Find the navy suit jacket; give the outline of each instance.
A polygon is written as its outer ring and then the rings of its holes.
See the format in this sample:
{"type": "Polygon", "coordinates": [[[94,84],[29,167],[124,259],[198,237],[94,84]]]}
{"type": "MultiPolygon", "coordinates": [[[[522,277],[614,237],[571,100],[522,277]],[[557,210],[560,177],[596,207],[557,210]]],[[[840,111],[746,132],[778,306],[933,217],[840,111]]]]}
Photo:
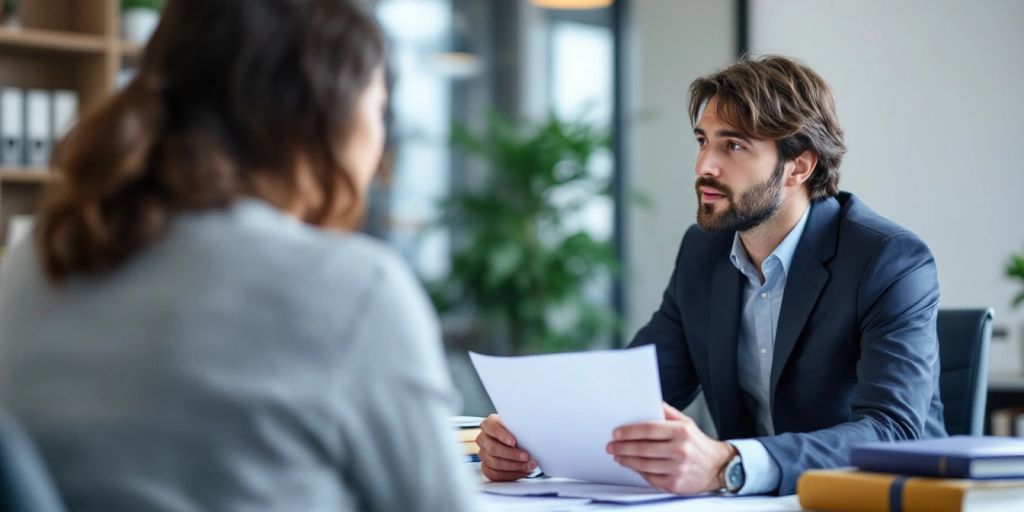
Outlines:
{"type": "Polygon", "coordinates": [[[776,436],[757,437],[755,418],[739,385],[737,351],[744,277],[728,259],[735,233],[708,233],[693,225],[683,238],[672,276],[660,307],[630,345],[656,344],[663,398],[681,410],[703,391],[720,439],[755,438],[762,442],[781,470],[780,494],[792,494],[800,474],[807,469],[849,465],[850,448],[863,442],[946,436],[938,388],[939,366],[936,321],[939,293],[935,263],[927,246],[916,235],[876,214],[850,193],[814,202],[789,270],[776,332],[770,384],[770,406],[776,436]]]}

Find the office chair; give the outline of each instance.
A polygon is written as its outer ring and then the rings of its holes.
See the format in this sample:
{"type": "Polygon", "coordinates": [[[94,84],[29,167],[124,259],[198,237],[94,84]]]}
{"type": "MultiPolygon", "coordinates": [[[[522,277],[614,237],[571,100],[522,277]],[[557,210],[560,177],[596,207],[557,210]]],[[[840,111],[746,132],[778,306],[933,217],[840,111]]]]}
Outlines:
{"type": "Polygon", "coordinates": [[[61,512],[65,510],[59,498],[51,478],[30,439],[11,416],[0,410],[0,510],[8,512],[61,512]]]}
{"type": "Polygon", "coordinates": [[[937,327],[941,368],[939,382],[940,393],[944,408],[944,420],[948,435],[974,435],[979,436],[983,434],[988,372],[988,354],[994,313],[992,309],[943,309],[938,312],[937,327]]]}

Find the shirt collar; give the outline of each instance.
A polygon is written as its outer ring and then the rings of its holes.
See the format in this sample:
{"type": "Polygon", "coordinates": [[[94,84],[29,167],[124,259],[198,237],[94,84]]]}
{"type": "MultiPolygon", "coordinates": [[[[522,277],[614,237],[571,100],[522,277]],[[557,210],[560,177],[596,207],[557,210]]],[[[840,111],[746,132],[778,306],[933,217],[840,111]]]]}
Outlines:
{"type": "MultiPolygon", "coordinates": [[[[762,272],[771,260],[775,259],[781,264],[784,276],[788,274],[798,244],[806,225],[811,208],[809,204],[798,222],[762,264],[762,272]]],[[[734,240],[730,255],[730,259],[734,266],[748,276],[758,275],[740,239],[739,231],[734,234],[734,240]]]]}

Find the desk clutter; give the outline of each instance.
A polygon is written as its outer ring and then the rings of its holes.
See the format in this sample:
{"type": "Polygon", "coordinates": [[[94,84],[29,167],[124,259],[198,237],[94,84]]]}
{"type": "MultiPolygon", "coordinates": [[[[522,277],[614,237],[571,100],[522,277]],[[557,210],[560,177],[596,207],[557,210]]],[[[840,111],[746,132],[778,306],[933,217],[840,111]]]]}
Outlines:
{"type": "Polygon", "coordinates": [[[476,438],[480,434],[481,430],[479,426],[485,418],[470,416],[455,416],[450,419],[450,424],[456,431],[457,438],[461,447],[465,462],[476,463],[480,462],[479,453],[479,447],[476,442],[476,438]]]}
{"type": "Polygon", "coordinates": [[[799,480],[797,490],[801,508],[828,512],[997,512],[1024,511],[1024,438],[954,436],[949,438],[887,443],[874,443],[854,448],[851,453],[851,468],[807,471],[799,480]]]}

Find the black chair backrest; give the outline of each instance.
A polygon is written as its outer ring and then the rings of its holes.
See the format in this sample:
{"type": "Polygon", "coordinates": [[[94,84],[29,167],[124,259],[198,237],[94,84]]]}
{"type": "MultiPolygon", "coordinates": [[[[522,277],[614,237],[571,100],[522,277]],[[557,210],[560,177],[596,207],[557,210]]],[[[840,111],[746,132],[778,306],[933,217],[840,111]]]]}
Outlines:
{"type": "Polygon", "coordinates": [[[944,409],[944,418],[947,431],[949,435],[983,435],[988,372],[988,354],[992,327],[993,309],[943,309],[938,312],[937,325],[941,369],[939,387],[944,409]]]}
{"type": "Polygon", "coordinates": [[[0,510],[7,512],[64,512],[64,508],[49,474],[29,437],[9,415],[0,410],[0,510]]]}

